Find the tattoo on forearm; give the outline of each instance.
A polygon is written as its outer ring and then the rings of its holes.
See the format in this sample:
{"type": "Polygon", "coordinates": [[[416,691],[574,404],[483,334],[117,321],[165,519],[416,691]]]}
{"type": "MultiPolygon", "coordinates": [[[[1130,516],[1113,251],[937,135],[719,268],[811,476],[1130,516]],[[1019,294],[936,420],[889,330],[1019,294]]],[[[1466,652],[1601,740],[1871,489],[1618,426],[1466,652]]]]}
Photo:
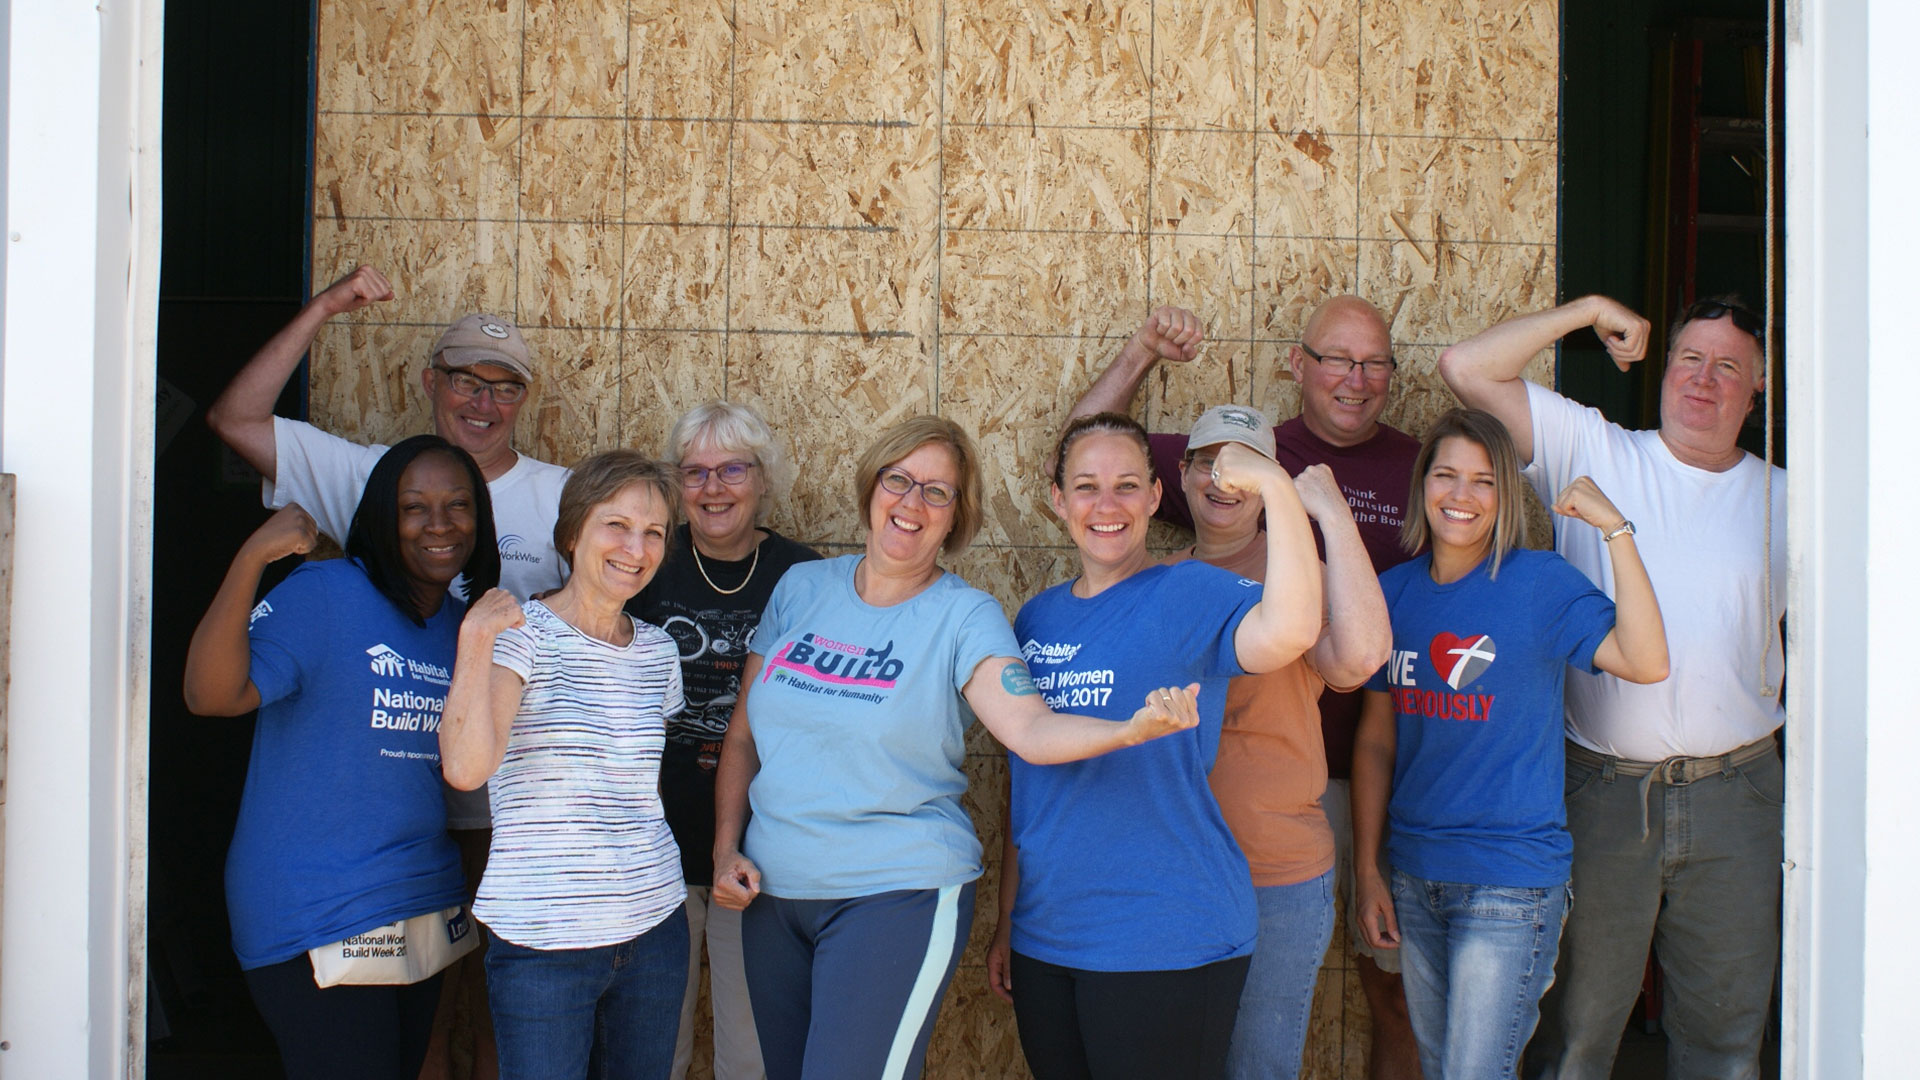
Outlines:
{"type": "Polygon", "coordinates": [[[1015,696],[1026,696],[1038,694],[1038,690],[1030,673],[1024,664],[1017,661],[1008,665],[1002,669],[1001,680],[1003,688],[1009,694],[1015,696]]]}

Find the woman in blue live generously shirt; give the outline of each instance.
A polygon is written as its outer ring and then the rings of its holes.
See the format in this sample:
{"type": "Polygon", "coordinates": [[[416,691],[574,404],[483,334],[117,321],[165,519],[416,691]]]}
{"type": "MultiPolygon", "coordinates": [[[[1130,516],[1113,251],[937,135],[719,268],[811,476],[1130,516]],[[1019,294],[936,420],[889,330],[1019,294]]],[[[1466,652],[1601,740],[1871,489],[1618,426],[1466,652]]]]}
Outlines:
{"type": "Polygon", "coordinates": [[[469,455],[436,436],[420,436],[397,444],[376,464],[352,521],[344,559],[305,563],[255,607],[254,594],[268,564],[313,548],[317,527],[299,506],[284,507],[245,542],[190,642],[185,682],[187,705],[202,716],[233,716],[259,709],[249,767],[225,874],[233,943],[253,999],[274,1035],[290,1078],[368,1077],[413,1080],[424,1057],[441,978],[437,974],[412,985],[317,985],[308,951],[390,923],[456,907],[465,897],[458,853],[447,833],[436,735],[465,606],[447,590],[464,573],[469,588],[484,592],[498,580],[499,560],[485,478],[469,455]]]}
{"type": "Polygon", "coordinates": [[[976,715],[996,738],[1037,760],[1062,761],[1094,756],[1191,727],[1197,720],[1190,692],[1157,685],[1137,712],[1115,702],[1120,722],[1051,713],[1036,690],[999,603],[938,564],[965,549],[985,515],[978,455],[971,439],[950,420],[918,416],[890,427],[859,457],[852,479],[868,530],[864,553],[793,566],[773,591],[751,646],[717,776],[713,899],[744,912],[742,934],[752,1007],[769,1080],[918,1077],[937,1010],[967,937],[981,849],[964,807],[966,730],[976,715]]]}
{"type": "Polygon", "coordinates": [[[1430,551],[1381,575],[1394,635],[1389,662],[1368,685],[1353,760],[1356,902],[1363,931],[1374,948],[1400,948],[1411,1019],[1427,1080],[1478,1080],[1511,1076],[1538,1018],[1538,1003],[1551,981],[1570,891],[1571,843],[1565,827],[1562,689],[1568,664],[1642,683],[1665,679],[1669,659],[1659,608],[1625,516],[1584,476],[1555,499],[1554,512],[1602,529],[1612,562],[1617,598],[1612,601],[1557,553],[1516,549],[1526,526],[1514,443],[1499,419],[1478,410],[1456,409],[1437,420],[1415,461],[1413,499],[1401,538],[1408,551],[1430,551]],[[1383,832],[1391,881],[1379,871],[1383,832]]]}

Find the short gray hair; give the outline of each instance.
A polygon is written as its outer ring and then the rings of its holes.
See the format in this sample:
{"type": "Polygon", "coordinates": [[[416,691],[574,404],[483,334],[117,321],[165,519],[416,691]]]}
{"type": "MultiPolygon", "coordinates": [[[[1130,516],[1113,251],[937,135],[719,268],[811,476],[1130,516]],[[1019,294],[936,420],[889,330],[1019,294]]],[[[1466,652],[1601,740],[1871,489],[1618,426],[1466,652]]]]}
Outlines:
{"type": "Polygon", "coordinates": [[[763,522],[768,515],[772,495],[788,490],[792,481],[785,456],[770,426],[758,411],[747,405],[712,399],[689,410],[676,421],[667,437],[666,456],[677,468],[691,448],[701,444],[751,455],[766,480],[767,496],[760,500],[756,514],[757,521],[763,522]]]}

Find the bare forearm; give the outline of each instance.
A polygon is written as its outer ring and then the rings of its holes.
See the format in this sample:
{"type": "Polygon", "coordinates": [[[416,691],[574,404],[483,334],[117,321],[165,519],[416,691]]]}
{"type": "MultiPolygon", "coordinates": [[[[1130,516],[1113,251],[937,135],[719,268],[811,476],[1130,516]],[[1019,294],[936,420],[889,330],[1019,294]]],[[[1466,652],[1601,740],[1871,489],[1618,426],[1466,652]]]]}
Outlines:
{"type": "Polygon", "coordinates": [[[1608,657],[1620,670],[1602,665],[1604,670],[1630,681],[1644,683],[1658,682],[1667,677],[1669,670],[1669,651],[1658,601],[1631,534],[1622,534],[1607,545],[1614,575],[1616,625],[1610,637],[1618,660],[1608,657]]]}
{"type": "Polygon", "coordinates": [[[1597,298],[1589,296],[1568,302],[1557,307],[1508,320],[1487,329],[1444,350],[1438,364],[1447,384],[1470,406],[1484,407],[1474,398],[1492,384],[1517,381],[1529,361],[1563,337],[1594,323],[1597,298]]]}
{"type": "Polygon", "coordinates": [[[455,668],[442,714],[439,738],[443,774],[449,784],[461,790],[475,790],[484,784],[504,759],[505,739],[494,710],[493,661],[495,634],[463,628],[458,641],[455,668]]]}
{"type": "Polygon", "coordinates": [[[317,297],[303,306],[293,319],[258,350],[208,409],[207,420],[216,433],[267,478],[274,479],[273,408],[281,393],[320,330],[332,314],[317,297]]]}
{"type": "Polygon", "coordinates": [[[1394,719],[1386,695],[1369,690],[1353,752],[1351,788],[1351,812],[1354,834],[1354,864],[1358,878],[1377,873],[1385,835],[1395,753],[1394,719]]]}
{"type": "Polygon", "coordinates": [[[752,779],[759,767],[757,749],[748,729],[737,711],[724,740],[721,757],[716,773],[715,802],[715,857],[722,853],[739,851],[748,815],[748,792],[752,779]]]}
{"type": "Polygon", "coordinates": [[[1385,662],[1391,647],[1390,621],[1378,578],[1351,516],[1319,522],[1327,556],[1324,573],[1327,609],[1330,614],[1329,627],[1315,649],[1316,666],[1323,680],[1335,687],[1352,687],[1364,681],[1385,662]]]}
{"type": "Polygon", "coordinates": [[[244,546],[229,568],[212,603],[194,631],[187,656],[183,690],[187,706],[195,714],[210,716],[235,716],[258,706],[259,697],[250,680],[250,643],[248,633],[248,616],[254,605],[254,597],[267,563],[244,546]]]}
{"type": "Polygon", "coordinates": [[[1275,670],[1295,660],[1313,646],[1319,637],[1323,609],[1319,560],[1305,512],[1290,479],[1279,469],[1275,477],[1262,485],[1262,496],[1267,518],[1266,546],[1267,562],[1261,600],[1246,617],[1235,637],[1237,658],[1244,669],[1257,673],[1275,670]]]}

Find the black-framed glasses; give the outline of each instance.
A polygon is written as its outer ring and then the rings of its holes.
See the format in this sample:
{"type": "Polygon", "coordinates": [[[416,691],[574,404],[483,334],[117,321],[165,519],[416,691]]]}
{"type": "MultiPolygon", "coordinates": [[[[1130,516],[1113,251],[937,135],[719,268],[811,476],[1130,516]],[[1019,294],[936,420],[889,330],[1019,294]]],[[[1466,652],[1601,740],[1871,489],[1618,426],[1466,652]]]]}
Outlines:
{"type": "Polygon", "coordinates": [[[922,498],[928,506],[942,508],[951,505],[957,497],[957,490],[945,482],[937,480],[919,481],[900,469],[889,467],[879,470],[878,483],[883,490],[898,497],[904,497],[917,487],[921,490],[922,498]]]}
{"type": "Polygon", "coordinates": [[[1307,355],[1331,372],[1343,378],[1350,374],[1357,365],[1361,369],[1365,378],[1375,380],[1389,377],[1397,367],[1397,360],[1390,356],[1382,360],[1358,360],[1354,358],[1335,355],[1323,355],[1301,342],[1299,348],[1307,355]]]}
{"type": "Polygon", "coordinates": [[[485,393],[498,405],[510,405],[518,403],[524,399],[528,389],[525,383],[516,379],[493,380],[484,378],[466,370],[436,365],[435,370],[443,373],[454,393],[461,397],[471,399],[485,393]]]}
{"type": "Polygon", "coordinates": [[[1764,347],[1766,326],[1764,320],[1759,314],[1739,303],[1720,299],[1699,300],[1687,306],[1682,313],[1677,325],[1682,328],[1690,322],[1698,320],[1713,320],[1725,317],[1730,318],[1736,328],[1752,337],[1764,347]]]}
{"type": "Polygon", "coordinates": [[[747,480],[756,463],[749,461],[730,461],[714,467],[684,466],[680,469],[684,486],[689,489],[697,489],[704,486],[710,475],[716,475],[727,486],[739,486],[747,480]]]}

